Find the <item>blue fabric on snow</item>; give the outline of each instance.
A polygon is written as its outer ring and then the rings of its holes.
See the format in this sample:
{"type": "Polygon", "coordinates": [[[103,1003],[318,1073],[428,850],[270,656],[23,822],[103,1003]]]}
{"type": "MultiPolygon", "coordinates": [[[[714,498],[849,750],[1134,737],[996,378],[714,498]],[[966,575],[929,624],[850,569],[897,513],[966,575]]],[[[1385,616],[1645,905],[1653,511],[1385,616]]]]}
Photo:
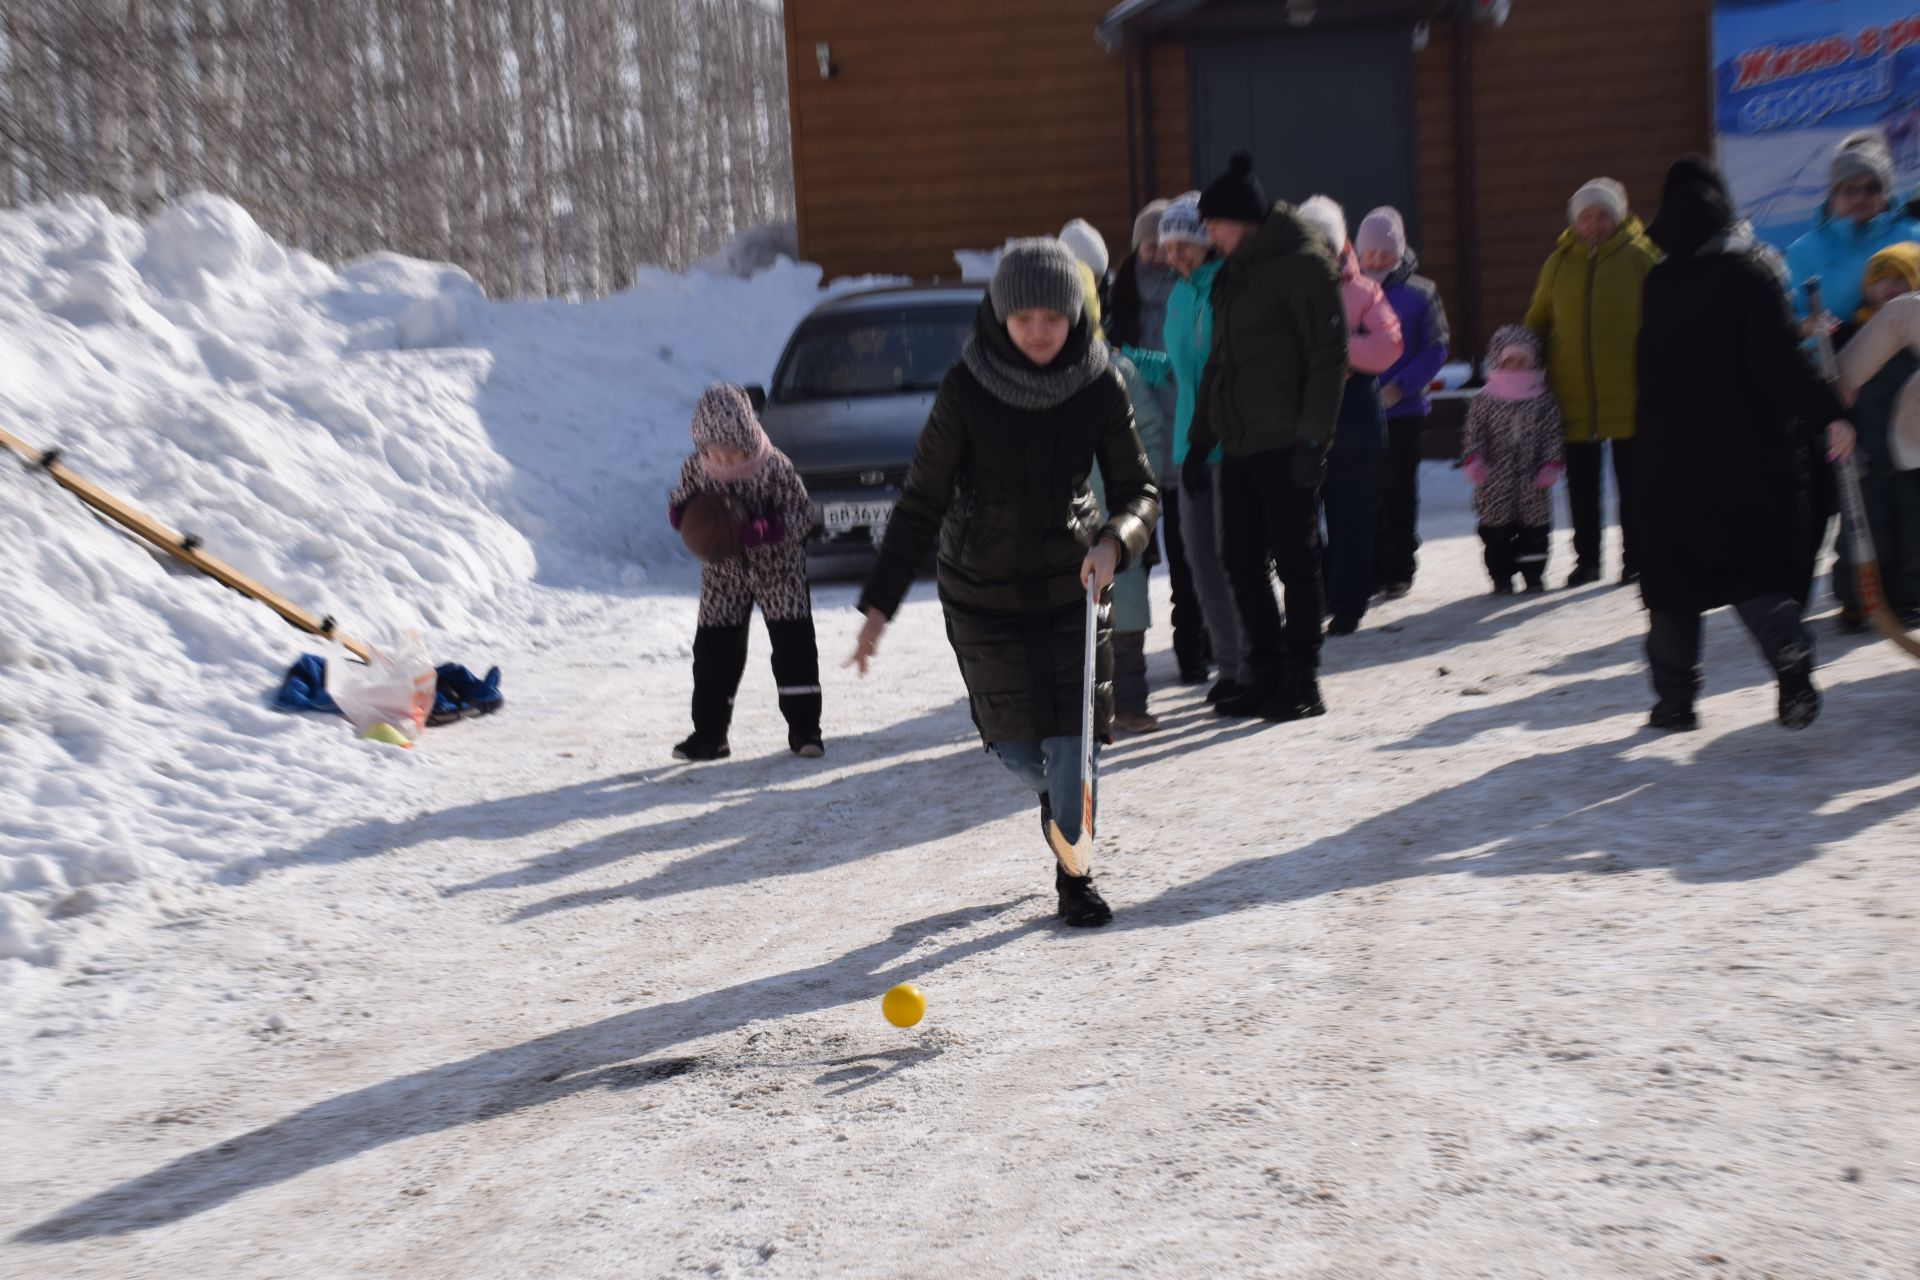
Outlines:
{"type": "Polygon", "coordinates": [[[438,726],[460,719],[488,714],[500,709],[504,700],[499,688],[502,673],[497,665],[490,669],[484,678],[477,677],[463,665],[448,662],[436,668],[436,693],[434,705],[427,719],[428,726],[438,726]]]}
{"type": "Polygon", "coordinates": [[[325,659],[313,654],[303,654],[289,669],[272,704],[276,710],[288,712],[313,711],[340,715],[340,709],[328,693],[325,684],[325,659]]]}
{"type": "MultiPolygon", "coordinates": [[[[496,665],[482,679],[462,664],[448,663],[436,667],[436,695],[426,723],[436,726],[497,711],[505,704],[500,689],[501,671],[496,665]]],[[[326,658],[305,653],[290,667],[272,705],[278,710],[290,712],[314,711],[340,715],[340,709],[325,689],[326,658]]]]}

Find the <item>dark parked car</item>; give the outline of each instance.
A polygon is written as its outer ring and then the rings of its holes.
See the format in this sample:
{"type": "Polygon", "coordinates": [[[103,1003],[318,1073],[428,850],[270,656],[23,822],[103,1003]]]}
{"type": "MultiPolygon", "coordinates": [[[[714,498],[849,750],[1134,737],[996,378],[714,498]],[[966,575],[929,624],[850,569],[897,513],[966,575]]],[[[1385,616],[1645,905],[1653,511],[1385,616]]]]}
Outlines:
{"type": "Polygon", "coordinates": [[[936,393],[947,371],[958,361],[983,295],[981,286],[939,285],[886,288],[839,296],[817,307],[798,325],[779,360],[770,389],[748,387],[771,439],[793,462],[814,502],[814,526],[807,547],[819,556],[870,555],[883,534],[936,393]]]}

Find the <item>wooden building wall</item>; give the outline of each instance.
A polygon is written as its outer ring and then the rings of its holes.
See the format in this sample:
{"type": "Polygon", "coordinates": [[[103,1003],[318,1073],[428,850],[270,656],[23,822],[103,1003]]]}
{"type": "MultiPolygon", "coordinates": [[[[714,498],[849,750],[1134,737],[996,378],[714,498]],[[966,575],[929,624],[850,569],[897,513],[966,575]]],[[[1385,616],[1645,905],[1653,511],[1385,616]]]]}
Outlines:
{"type": "MultiPolygon", "coordinates": [[[[996,247],[1011,235],[1052,235],[1071,217],[1085,217],[1102,230],[1118,258],[1130,229],[1124,58],[1108,55],[1094,42],[1094,27],[1111,0],[786,0],[797,209],[803,253],[833,274],[878,272],[955,278],[954,249],[996,247]],[[819,76],[815,47],[828,42],[838,74],[828,81],[819,76]]],[[[1162,127],[1185,135],[1184,97],[1176,120],[1162,127]]]]}
{"type": "MultiPolygon", "coordinates": [[[[1087,216],[1122,254],[1129,229],[1126,85],[1136,68],[1131,56],[1104,54],[1091,33],[1112,0],[786,0],[797,195],[803,252],[833,274],[876,272],[952,277],[954,248],[995,246],[1011,234],[1048,234],[1071,216],[1087,216]],[[826,82],[817,75],[814,45],[827,40],[840,73],[826,82]]],[[[1641,215],[1652,216],[1663,171],[1675,155],[1710,147],[1709,0],[1516,0],[1506,27],[1477,29],[1475,51],[1478,184],[1475,194],[1485,329],[1521,318],[1540,264],[1565,224],[1565,201],[1582,182],[1603,173],[1625,182],[1641,215]]],[[[1438,23],[1428,48],[1414,58],[1422,258],[1451,304],[1458,296],[1460,251],[1455,199],[1453,50],[1450,24],[1438,23]]],[[[1151,120],[1136,120],[1136,160],[1153,163],[1139,178],[1146,192],[1168,195],[1190,188],[1186,52],[1170,39],[1151,50],[1151,120]]]]}
{"type": "MultiPolygon", "coordinates": [[[[1664,171],[1677,155],[1711,149],[1709,0],[1516,0],[1507,26],[1476,30],[1474,105],[1478,179],[1474,202],[1481,267],[1484,331],[1522,318],[1541,264],[1566,226],[1566,203],[1575,190],[1592,176],[1611,176],[1625,183],[1636,212],[1649,221],[1656,210],[1664,171]]],[[[1458,296],[1459,242],[1455,195],[1452,31],[1440,24],[1429,47],[1416,57],[1416,101],[1424,259],[1449,301],[1458,296]]]]}

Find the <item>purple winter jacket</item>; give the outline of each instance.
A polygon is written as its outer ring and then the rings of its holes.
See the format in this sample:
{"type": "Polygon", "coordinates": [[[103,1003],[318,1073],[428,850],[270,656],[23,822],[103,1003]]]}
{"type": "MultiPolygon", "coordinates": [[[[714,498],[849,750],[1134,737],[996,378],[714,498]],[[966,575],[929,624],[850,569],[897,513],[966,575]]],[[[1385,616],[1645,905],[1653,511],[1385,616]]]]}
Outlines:
{"type": "Polygon", "coordinates": [[[1378,378],[1381,388],[1398,383],[1402,399],[1385,413],[1389,421],[1425,417],[1431,414],[1430,387],[1449,355],[1450,332],[1443,304],[1435,283],[1417,273],[1418,259],[1409,248],[1400,265],[1382,283],[1383,292],[1400,321],[1403,338],[1403,352],[1399,360],[1378,378]]]}

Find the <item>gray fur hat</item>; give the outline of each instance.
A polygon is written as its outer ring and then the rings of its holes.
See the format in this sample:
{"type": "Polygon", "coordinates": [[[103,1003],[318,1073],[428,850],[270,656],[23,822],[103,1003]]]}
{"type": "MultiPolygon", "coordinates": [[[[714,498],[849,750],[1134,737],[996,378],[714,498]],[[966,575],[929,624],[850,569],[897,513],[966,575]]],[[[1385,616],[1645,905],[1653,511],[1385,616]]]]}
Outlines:
{"type": "Polygon", "coordinates": [[[1882,133],[1876,129],[1865,129],[1850,134],[1839,144],[1830,163],[1828,193],[1844,183],[1860,177],[1870,176],[1876,179],[1885,193],[1892,194],[1895,172],[1893,158],[1882,133]]]}
{"type": "Polygon", "coordinates": [[[1057,311],[1077,322],[1085,307],[1085,286],[1078,261],[1057,238],[1032,238],[1009,241],[999,260],[988,292],[996,319],[1004,323],[1013,312],[1037,308],[1057,311]]]}

